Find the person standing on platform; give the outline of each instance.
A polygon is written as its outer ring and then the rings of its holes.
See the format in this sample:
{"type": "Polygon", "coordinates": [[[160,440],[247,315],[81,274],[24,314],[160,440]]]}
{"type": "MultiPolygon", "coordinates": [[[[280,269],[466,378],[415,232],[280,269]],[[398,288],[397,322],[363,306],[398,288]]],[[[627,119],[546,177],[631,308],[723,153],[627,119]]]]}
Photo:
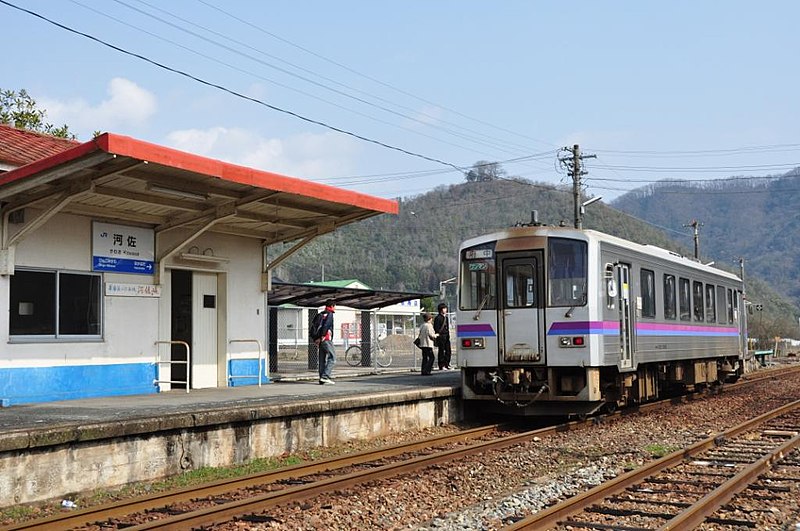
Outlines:
{"type": "Polygon", "coordinates": [[[325,308],[322,313],[324,314],[320,331],[319,348],[319,385],[331,385],[335,384],[332,378],[332,371],[335,364],[335,349],[333,343],[333,334],[335,305],[335,301],[328,299],[325,304],[325,308]]]}
{"type": "Polygon", "coordinates": [[[438,336],[436,343],[438,348],[437,356],[438,366],[439,370],[450,370],[451,352],[451,348],[449,332],[449,320],[447,314],[448,308],[445,303],[438,304],[438,313],[434,320],[433,325],[434,331],[438,336]]]}
{"type": "Polygon", "coordinates": [[[430,375],[432,372],[434,360],[433,348],[434,342],[437,337],[432,324],[432,317],[430,313],[426,312],[422,314],[423,319],[423,323],[420,327],[418,336],[419,340],[419,345],[422,351],[422,358],[421,375],[430,375]]]}

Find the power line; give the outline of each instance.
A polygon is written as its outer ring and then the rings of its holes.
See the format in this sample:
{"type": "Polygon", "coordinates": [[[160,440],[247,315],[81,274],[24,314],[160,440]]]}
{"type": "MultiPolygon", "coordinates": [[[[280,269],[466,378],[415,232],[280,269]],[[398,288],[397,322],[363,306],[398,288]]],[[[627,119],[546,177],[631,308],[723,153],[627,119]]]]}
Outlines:
{"type": "Polygon", "coordinates": [[[59,23],[33,11],[18,6],[5,0],[0,0],[3,4],[45,21],[55,26],[98,43],[109,48],[124,54],[138,59],[170,72],[174,73],[202,84],[222,91],[244,100],[253,102],[275,111],[283,113],[313,124],[395,151],[450,167],[462,172],[464,169],[445,161],[402,148],[349,131],[303,115],[265,102],[256,98],[245,95],[223,86],[203,79],[178,69],[158,62],[143,55],[132,52],[107,42],[101,39],[59,23]]]}
{"type": "Polygon", "coordinates": [[[667,150],[663,151],[657,150],[613,150],[593,149],[599,153],[616,154],[634,157],[665,157],[690,156],[694,157],[719,156],[759,153],[787,152],[800,150],[800,144],[794,143],[788,143],[786,144],[779,144],[756,146],[748,146],[736,148],[700,150],[667,150]]]}
{"type": "MultiPolygon", "coordinates": [[[[129,4],[121,0],[113,0],[118,4],[213,45],[272,69],[338,95],[382,111],[419,124],[436,129],[465,140],[510,153],[516,152],[509,149],[505,142],[497,143],[424,121],[414,116],[393,110],[332,87],[245,53],[195,32],[187,29],[129,4]]],[[[219,37],[294,68],[355,92],[368,95],[373,98],[405,109],[411,112],[417,112],[412,109],[396,104],[352,87],[285,60],[204,26],[196,24],[182,17],[153,5],[143,0],[136,1],[158,11],[166,14],[180,21],[219,37]]],[[[129,26],[152,35],[153,34],[135,26],[129,26]]],[[[96,12],[123,23],[119,20],[92,9],[96,12]]],[[[463,149],[467,149],[456,144],[450,144],[463,149]]],[[[75,3],[91,9],[76,1],[71,0],[75,3]]],[[[414,129],[404,128],[415,133],[414,129]]],[[[296,89],[280,85],[291,90],[296,89]]]]}
{"type": "Polygon", "coordinates": [[[555,147],[554,144],[503,128],[459,112],[416,95],[373,77],[358,71],[348,66],[320,54],[264,29],[248,21],[238,17],[204,0],[197,0],[201,3],[235,20],[282,42],[329,63],[402,94],[413,98],[423,102],[443,109],[462,117],[480,124],[488,126],[498,130],[548,146],[555,147]]]}
{"type": "Polygon", "coordinates": [[[183,45],[172,40],[131,24],[113,16],[81,3],[77,0],[70,0],[71,2],[97,14],[182,49],[188,52],[236,71],[256,78],[327,104],[343,110],[388,126],[408,131],[414,134],[469,151],[467,147],[432,136],[417,130],[383,120],[374,116],[347,107],[303,90],[260,75],[236,66],[183,45]]]}
{"type": "Polygon", "coordinates": [[[735,171],[746,171],[792,169],[800,166],[800,162],[792,163],[753,165],[721,166],[670,167],[656,166],[637,166],[605,164],[599,164],[593,167],[605,169],[628,171],[663,173],[670,172],[721,173],[735,171]]]}

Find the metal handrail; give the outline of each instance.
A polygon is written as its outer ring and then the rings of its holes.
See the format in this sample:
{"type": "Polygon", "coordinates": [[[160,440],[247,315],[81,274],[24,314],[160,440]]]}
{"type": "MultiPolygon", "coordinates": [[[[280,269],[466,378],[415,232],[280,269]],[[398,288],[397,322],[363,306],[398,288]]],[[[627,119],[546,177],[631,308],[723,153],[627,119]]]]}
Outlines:
{"type": "Polygon", "coordinates": [[[162,361],[160,358],[160,349],[157,349],[156,360],[157,372],[160,372],[160,364],[185,364],[187,368],[186,373],[186,381],[166,380],[160,380],[157,378],[153,381],[154,385],[163,383],[178,384],[185,384],[187,394],[190,390],[189,381],[189,375],[191,368],[190,359],[190,347],[188,343],[184,341],[156,341],[154,345],[165,344],[169,344],[171,345],[176,344],[183,345],[186,349],[186,360],[174,360],[162,361]]]}
{"type": "MultiPolygon", "coordinates": [[[[230,343],[256,343],[259,349],[258,360],[258,373],[255,377],[257,378],[259,387],[262,387],[262,380],[261,375],[263,366],[266,373],[266,366],[264,352],[260,340],[256,339],[233,339],[228,341],[230,343]]],[[[228,374],[228,379],[241,378],[253,378],[254,375],[232,375],[228,374]]],[[[228,361],[226,364],[226,370],[228,370],[231,358],[229,351],[228,356],[228,361]]],[[[236,358],[239,359],[255,359],[253,358],[236,358]]],[[[264,374],[268,379],[269,375],[264,374]]]]}

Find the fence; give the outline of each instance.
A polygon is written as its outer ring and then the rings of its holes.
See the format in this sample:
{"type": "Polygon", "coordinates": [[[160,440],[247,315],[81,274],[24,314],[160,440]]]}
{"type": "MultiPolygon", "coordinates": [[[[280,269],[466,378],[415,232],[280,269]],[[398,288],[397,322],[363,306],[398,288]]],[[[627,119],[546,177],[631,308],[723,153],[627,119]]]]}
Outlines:
{"type": "MultiPolygon", "coordinates": [[[[336,353],[336,371],[374,372],[389,369],[419,369],[421,353],[412,343],[417,331],[409,327],[395,327],[391,330],[377,324],[374,312],[360,312],[354,321],[341,322],[336,318],[333,341],[336,353]]],[[[270,308],[270,346],[269,351],[270,373],[280,375],[318,371],[318,347],[308,340],[307,324],[318,311],[314,309],[286,309],[270,308]]]]}

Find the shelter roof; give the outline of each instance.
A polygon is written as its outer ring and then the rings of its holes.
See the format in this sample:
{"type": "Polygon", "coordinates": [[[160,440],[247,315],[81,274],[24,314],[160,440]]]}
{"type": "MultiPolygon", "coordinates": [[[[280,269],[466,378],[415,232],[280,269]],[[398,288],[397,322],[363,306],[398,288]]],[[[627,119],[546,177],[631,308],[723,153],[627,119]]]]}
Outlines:
{"type": "Polygon", "coordinates": [[[91,140],[0,175],[0,201],[7,212],[30,206],[47,210],[58,208],[63,212],[107,220],[154,226],[156,232],[180,227],[257,238],[267,243],[287,242],[329,232],[340,226],[383,213],[398,213],[398,203],[394,201],[195,155],[112,133],[105,133],[91,140]]]}
{"type": "Polygon", "coordinates": [[[14,166],[22,166],[30,163],[67,150],[78,145],[78,141],[60,138],[21,129],[5,124],[0,124],[0,163],[5,163],[14,166]]]}
{"type": "Polygon", "coordinates": [[[292,304],[305,307],[322,307],[327,299],[334,299],[338,305],[364,310],[370,310],[380,308],[407,301],[435,296],[431,293],[421,293],[348,288],[315,284],[297,284],[272,281],[272,290],[267,292],[267,298],[269,305],[274,306],[285,304],[292,304]]]}

